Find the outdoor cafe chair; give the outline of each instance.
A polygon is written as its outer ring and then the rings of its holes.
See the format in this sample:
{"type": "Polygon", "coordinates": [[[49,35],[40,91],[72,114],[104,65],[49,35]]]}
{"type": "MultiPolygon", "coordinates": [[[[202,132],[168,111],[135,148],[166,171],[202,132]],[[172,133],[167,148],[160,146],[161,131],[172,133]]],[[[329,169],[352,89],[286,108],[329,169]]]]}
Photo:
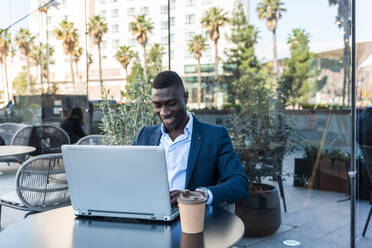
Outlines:
{"type": "Polygon", "coordinates": [[[11,145],[23,145],[32,146],[36,148],[35,152],[29,154],[33,156],[44,154],[55,153],[60,153],[62,144],[70,144],[70,139],[68,135],[64,130],[57,126],[46,124],[40,125],[27,126],[19,130],[14,136],[11,142],[11,145]]]}
{"type": "MultiPolygon", "coordinates": [[[[372,146],[360,145],[361,150],[364,158],[366,169],[370,182],[372,182],[372,146]]],[[[367,230],[372,213],[372,192],[369,192],[369,198],[371,206],[363,231],[362,236],[364,237],[367,230]]]]}
{"type": "MultiPolygon", "coordinates": [[[[16,123],[6,122],[8,123],[4,123],[0,124],[0,135],[3,140],[5,144],[3,145],[11,145],[11,142],[16,133],[20,130],[26,127],[31,127],[31,125],[28,125],[16,123]]],[[[20,164],[25,161],[26,155],[17,155],[15,156],[8,156],[0,158],[0,162],[4,162],[8,163],[8,165],[13,162],[15,163],[19,163],[20,164]]]]}
{"type": "Polygon", "coordinates": [[[89,135],[80,139],[76,144],[77,145],[102,145],[106,144],[104,142],[105,137],[108,137],[104,135],[89,135]]]}
{"type": "Polygon", "coordinates": [[[16,188],[14,191],[7,193],[0,197],[0,229],[1,227],[1,210],[2,206],[30,212],[25,215],[26,218],[28,214],[39,212],[70,205],[70,197],[66,177],[62,155],[60,152],[56,154],[49,154],[36,156],[23,163],[17,172],[15,181],[16,183],[16,188]]]}

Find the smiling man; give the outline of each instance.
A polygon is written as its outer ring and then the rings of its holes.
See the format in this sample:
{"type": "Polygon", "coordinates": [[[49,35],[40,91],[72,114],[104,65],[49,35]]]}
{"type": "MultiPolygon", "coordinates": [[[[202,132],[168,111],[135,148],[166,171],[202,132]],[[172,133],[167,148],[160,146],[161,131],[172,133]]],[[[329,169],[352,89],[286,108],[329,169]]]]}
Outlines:
{"type": "Polygon", "coordinates": [[[185,109],[188,99],[188,93],[185,89],[182,80],[177,73],[170,71],[164,71],[157,75],[152,84],[152,102],[154,111],[163,123],[155,126],[143,127],[133,145],[159,145],[165,147],[171,203],[175,204],[180,191],[185,189],[201,191],[208,199],[207,204],[211,204],[219,206],[223,206],[236,201],[247,196],[249,192],[249,184],[246,178],[241,164],[232,146],[231,141],[226,128],[201,122],[185,109]]]}

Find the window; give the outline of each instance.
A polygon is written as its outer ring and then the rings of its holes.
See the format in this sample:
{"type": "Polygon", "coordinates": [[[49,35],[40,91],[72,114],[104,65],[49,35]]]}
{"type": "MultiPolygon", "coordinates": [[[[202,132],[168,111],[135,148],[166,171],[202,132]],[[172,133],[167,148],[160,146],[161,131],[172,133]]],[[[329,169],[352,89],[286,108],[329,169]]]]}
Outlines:
{"type": "Polygon", "coordinates": [[[170,9],[175,9],[176,7],[176,0],[171,0],[170,5],[170,9]]]}
{"type": "Polygon", "coordinates": [[[186,7],[190,7],[195,6],[195,0],[186,0],[186,7]]]}
{"type": "Polygon", "coordinates": [[[168,6],[167,5],[164,5],[160,6],[160,9],[161,15],[167,15],[168,13],[168,6]]]}
{"type": "Polygon", "coordinates": [[[112,40],[112,48],[116,49],[119,48],[120,44],[120,40],[116,39],[114,40],[112,40]]]}
{"type": "Polygon", "coordinates": [[[185,65],[184,68],[185,74],[189,73],[193,73],[197,72],[197,66],[195,65],[185,65]]]}
{"type": "Polygon", "coordinates": [[[161,24],[161,29],[165,30],[168,29],[168,21],[162,21],[161,24]]]}
{"type": "Polygon", "coordinates": [[[119,15],[119,9],[114,9],[111,11],[111,15],[113,18],[117,18],[119,15]]]}
{"type": "Polygon", "coordinates": [[[105,4],[106,2],[106,0],[99,0],[100,5],[101,4],[105,4]]]}
{"type": "Polygon", "coordinates": [[[47,21],[48,24],[51,24],[52,22],[52,16],[48,16],[47,21]]]}
{"type": "Polygon", "coordinates": [[[99,15],[102,17],[106,18],[107,12],[106,10],[101,10],[103,11],[100,11],[99,15]]]}
{"type": "Polygon", "coordinates": [[[193,58],[193,56],[188,49],[185,49],[185,59],[189,59],[193,58]]]}
{"type": "Polygon", "coordinates": [[[195,34],[195,32],[186,32],[185,35],[185,41],[188,42],[190,41],[195,34]]]}
{"type": "Polygon", "coordinates": [[[192,15],[186,15],[186,19],[185,24],[194,24],[195,22],[195,14],[190,14],[192,15]]]}
{"type": "Polygon", "coordinates": [[[102,49],[107,49],[107,42],[108,41],[104,40],[102,42],[102,49]]]}
{"type": "Polygon", "coordinates": [[[161,41],[162,44],[167,44],[168,42],[168,36],[162,36],[161,41]]]}
{"type": "Polygon", "coordinates": [[[63,19],[67,21],[68,21],[68,15],[64,15],[63,19]]]}
{"type": "Polygon", "coordinates": [[[175,34],[171,33],[170,38],[171,43],[174,43],[175,39],[175,34]]]}
{"type": "Polygon", "coordinates": [[[147,7],[141,7],[141,9],[140,10],[142,15],[147,15],[149,12],[149,8],[147,7]]]}
{"type": "Polygon", "coordinates": [[[171,57],[170,55],[171,59],[174,59],[174,54],[175,54],[174,50],[171,50],[171,57]]]}
{"type": "Polygon", "coordinates": [[[128,10],[127,8],[128,16],[135,16],[135,8],[128,8],[128,10]]]}
{"type": "Polygon", "coordinates": [[[170,25],[173,26],[175,25],[175,17],[170,17],[170,25]]]}
{"type": "Polygon", "coordinates": [[[112,33],[118,33],[119,31],[119,24],[113,24],[112,27],[112,33]]]}
{"type": "Polygon", "coordinates": [[[213,3],[212,2],[212,0],[202,0],[202,4],[204,5],[213,3]]]}
{"type": "Polygon", "coordinates": [[[104,60],[108,58],[107,57],[106,55],[102,55],[104,56],[102,57],[104,60]]]}

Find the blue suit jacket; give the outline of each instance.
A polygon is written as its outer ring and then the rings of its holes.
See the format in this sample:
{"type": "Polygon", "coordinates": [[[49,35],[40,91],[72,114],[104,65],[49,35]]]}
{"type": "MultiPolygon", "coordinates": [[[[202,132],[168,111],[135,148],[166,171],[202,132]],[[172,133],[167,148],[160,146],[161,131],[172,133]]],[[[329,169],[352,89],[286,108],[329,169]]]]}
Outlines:
{"type": "MultiPolygon", "coordinates": [[[[241,164],[236,154],[233,149],[231,141],[226,128],[201,122],[197,120],[194,115],[192,136],[188,161],[186,172],[185,189],[194,190],[198,187],[206,187],[213,193],[213,205],[219,206],[234,202],[249,195],[249,184],[246,178],[241,164]]],[[[154,126],[149,126],[142,128],[133,145],[159,145],[161,136],[161,124],[154,126]]]]}

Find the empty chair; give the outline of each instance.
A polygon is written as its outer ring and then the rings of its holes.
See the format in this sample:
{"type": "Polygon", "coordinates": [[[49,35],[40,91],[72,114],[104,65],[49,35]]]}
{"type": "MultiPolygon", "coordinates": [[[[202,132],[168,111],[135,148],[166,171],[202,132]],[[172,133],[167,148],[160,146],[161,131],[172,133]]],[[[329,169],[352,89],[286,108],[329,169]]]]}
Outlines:
{"type": "Polygon", "coordinates": [[[19,130],[14,136],[11,142],[11,145],[27,145],[32,146],[36,148],[35,152],[29,154],[35,156],[37,155],[53,153],[61,153],[61,146],[64,144],[70,144],[70,140],[68,134],[64,130],[57,126],[51,125],[46,124],[46,125],[27,126],[19,130]]]}
{"type": "Polygon", "coordinates": [[[16,188],[14,191],[7,193],[0,197],[0,225],[1,223],[1,210],[2,206],[6,206],[12,208],[25,211],[36,212],[40,212],[68,205],[70,204],[70,199],[63,161],[61,152],[57,154],[49,154],[36,156],[24,162],[17,172],[16,177],[16,188]]]}
{"type": "Polygon", "coordinates": [[[108,137],[104,135],[89,135],[80,139],[76,144],[77,145],[105,145],[104,139],[108,137]]]}
{"type": "MultiPolygon", "coordinates": [[[[0,125],[0,135],[3,139],[5,143],[5,145],[12,145],[12,142],[13,139],[18,132],[23,129],[24,130],[29,130],[33,126],[29,125],[22,124],[16,123],[3,123],[1,124],[0,125]]],[[[0,162],[7,162],[8,164],[12,162],[19,163],[23,163],[26,159],[26,155],[18,155],[14,156],[0,157],[0,162]]],[[[25,132],[22,134],[25,138],[24,137],[25,141],[31,132],[25,132]]],[[[23,144],[13,144],[14,145],[25,145],[23,144]]]]}
{"type": "Polygon", "coordinates": [[[7,122],[5,123],[0,124],[0,134],[1,138],[5,141],[5,145],[10,145],[12,139],[15,133],[20,129],[28,125],[16,123],[7,122]]]}

